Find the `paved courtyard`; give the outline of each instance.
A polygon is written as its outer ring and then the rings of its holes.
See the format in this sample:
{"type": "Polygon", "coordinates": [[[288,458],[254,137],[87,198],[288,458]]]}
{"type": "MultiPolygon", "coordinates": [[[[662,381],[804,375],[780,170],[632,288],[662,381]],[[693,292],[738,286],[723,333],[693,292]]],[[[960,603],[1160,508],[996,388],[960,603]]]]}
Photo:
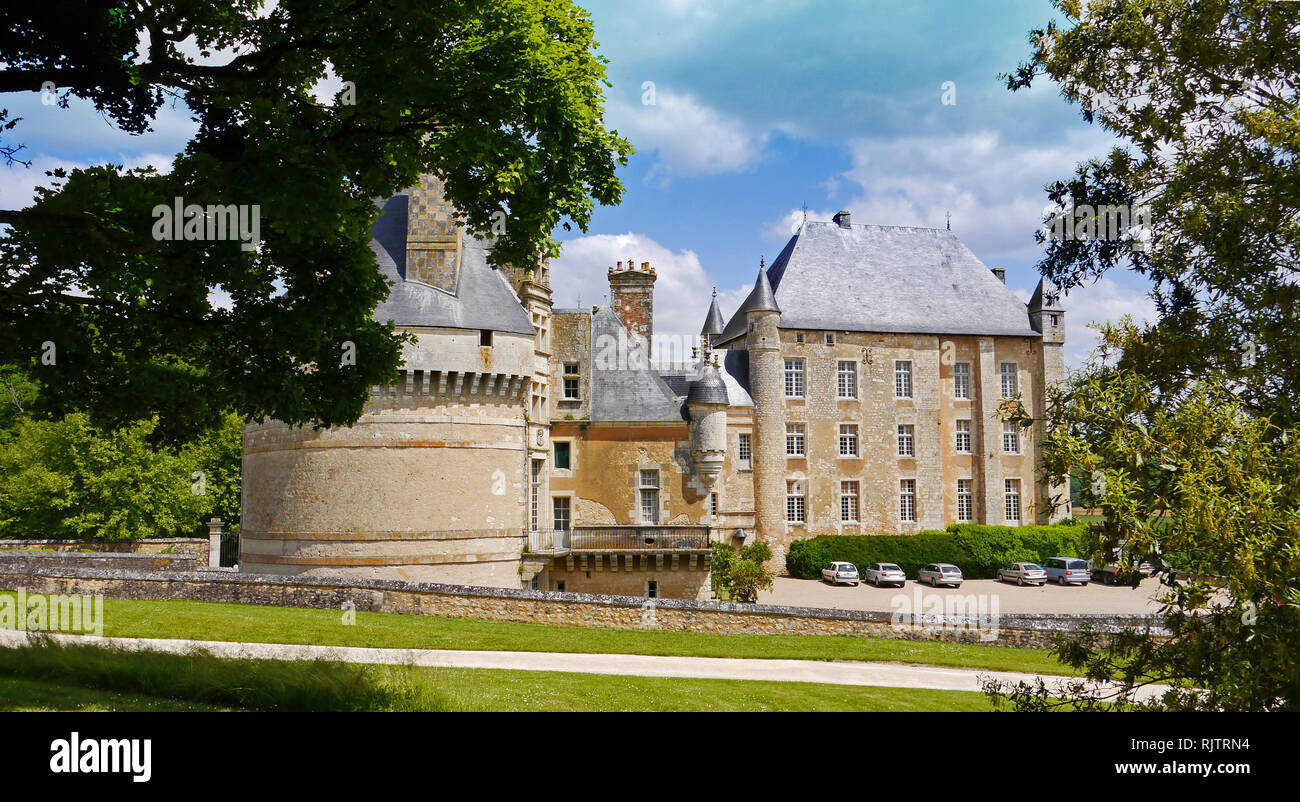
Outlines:
{"type": "Polygon", "coordinates": [[[772,591],[759,593],[758,603],[808,607],[888,611],[895,610],[894,599],[901,595],[907,599],[908,609],[914,609],[919,591],[923,606],[931,596],[985,596],[989,605],[995,597],[999,613],[1157,613],[1160,606],[1154,598],[1160,587],[1157,579],[1147,579],[1136,589],[1125,586],[1107,586],[1090,583],[1085,586],[1060,586],[1052,583],[1041,587],[1015,585],[992,580],[968,580],[959,588],[932,588],[909,579],[903,588],[879,588],[865,584],[855,587],[847,585],[832,586],[822,581],[777,577],[772,591]]]}

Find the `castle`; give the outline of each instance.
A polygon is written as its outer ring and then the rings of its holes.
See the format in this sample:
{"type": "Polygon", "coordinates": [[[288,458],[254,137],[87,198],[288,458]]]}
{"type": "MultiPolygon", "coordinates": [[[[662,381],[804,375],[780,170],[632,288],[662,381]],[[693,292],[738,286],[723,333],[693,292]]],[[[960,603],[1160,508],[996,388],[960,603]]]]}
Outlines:
{"type": "Polygon", "coordinates": [[[1041,422],[1023,430],[999,414],[1006,399],[1020,399],[1031,418],[1042,421],[1046,386],[1064,379],[1064,314],[1052,286],[1041,282],[1027,305],[948,230],[852,224],[848,211],[827,222],[805,222],[769,267],[760,266],[752,292],[728,321],[714,300],[703,314],[699,348],[694,357],[671,365],[651,361],[655,268],[630,261],[610,267],[608,307],[553,308],[547,265],[494,269],[486,262],[490,245],[460,228],[437,179],[386,200],[371,243],[380,268],[395,286],[374,315],[413,335],[397,384],[376,388],[362,418],[352,427],[315,431],[270,421],[245,427],[240,562],[243,572],[329,574],[654,597],[707,598],[710,543],[767,539],[778,571],[791,541],[819,534],[906,534],[964,521],[997,524],[1055,521],[1068,511],[1068,488],[1043,484],[1036,473],[1041,422]]]}

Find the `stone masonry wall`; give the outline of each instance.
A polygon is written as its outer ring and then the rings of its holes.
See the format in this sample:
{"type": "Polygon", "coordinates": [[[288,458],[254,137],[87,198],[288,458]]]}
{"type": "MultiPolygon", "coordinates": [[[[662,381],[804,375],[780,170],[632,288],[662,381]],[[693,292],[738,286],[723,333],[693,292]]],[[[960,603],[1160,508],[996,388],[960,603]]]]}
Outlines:
{"type": "MultiPolygon", "coordinates": [[[[660,599],[375,580],[226,574],[174,573],[93,569],[30,571],[13,558],[0,556],[0,588],[52,594],[100,594],[112,598],[149,599],[183,599],[340,610],[349,601],[357,610],[583,626],[725,633],[839,635],[982,642],[970,630],[909,621],[892,624],[890,613],[660,599]]],[[[1136,615],[1001,615],[995,645],[1044,648],[1055,634],[1088,625],[1101,632],[1134,626],[1157,636],[1162,634],[1152,617],[1136,615]]]]}

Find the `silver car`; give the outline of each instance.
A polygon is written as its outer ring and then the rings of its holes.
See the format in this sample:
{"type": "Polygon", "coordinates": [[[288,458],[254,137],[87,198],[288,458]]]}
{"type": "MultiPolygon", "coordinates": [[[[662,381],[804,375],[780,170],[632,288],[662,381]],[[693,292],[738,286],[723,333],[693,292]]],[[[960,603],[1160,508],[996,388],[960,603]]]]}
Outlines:
{"type": "Polygon", "coordinates": [[[1048,580],[1054,580],[1063,586],[1069,584],[1078,583],[1086,586],[1092,577],[1086,561],[1079,558],[1069,557],[1053,557],[1046,561],[1044,567],[1048,580]]]}
{"type": "Polygon", "coordinates": [[[842,582],[851,584],[856,587],[859,583],[859,574],[857,568],[852,563],[844,562],[833,562],[822,570],[822,579],[834,585],[838,585],[842,582]]]}
{"type": "Polygon", "coordinates": [[[898,565],[890,563],[875,563],[863,570],[862,580],[871,582],[878,587],[889,585],[904,586],[906,581],[906,575],[898,565]]]}
{"type": "Polygon", "coordinates": [[[927,583],[935,587],[942,585],[949,585],[958,588],[964,580],[961,570],[955,565],[943,563],[933,563],[925,566],[918,572],[917,581],[921,583],[927,583]]]}
{"type": "Polygon", "coordinates": [[[1042,567],[1034,563],[1014,563],[1007,567],[1000,569],[997,576],[1000,581],[1013,582],[1022,586],[1026,584],[1045,585],[1047,581],[1047,573],[1042,567]]]}

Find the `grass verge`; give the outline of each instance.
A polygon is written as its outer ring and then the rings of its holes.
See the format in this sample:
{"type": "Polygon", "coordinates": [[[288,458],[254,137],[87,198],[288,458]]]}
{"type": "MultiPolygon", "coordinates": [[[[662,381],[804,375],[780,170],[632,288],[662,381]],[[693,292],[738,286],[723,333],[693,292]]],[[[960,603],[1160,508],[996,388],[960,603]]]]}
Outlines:
{"type": "Polygon", "coordinates": [[[105,636],[401,648],[530,651],[784,659],[882,661],[1064,675],[1077,673],[1060,664],[1047,650],[852,636],[753,635],[655,630],[629,630],[386,613],[355,613],[355,624],[345,624],[342,611],[179,600],[156,601],[105,599],[105,636]]]}

